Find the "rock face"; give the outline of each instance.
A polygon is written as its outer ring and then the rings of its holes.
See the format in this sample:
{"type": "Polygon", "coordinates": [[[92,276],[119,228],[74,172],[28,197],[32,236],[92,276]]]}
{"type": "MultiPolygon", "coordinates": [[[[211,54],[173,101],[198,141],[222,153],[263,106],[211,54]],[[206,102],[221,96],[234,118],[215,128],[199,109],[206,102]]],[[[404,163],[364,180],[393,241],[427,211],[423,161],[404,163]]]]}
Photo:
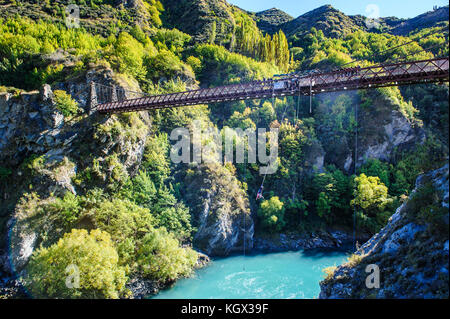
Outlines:
{"type": "Polygon", "coordinates": [[[236,251],[241,251],[245,248],[250,251],[253,246],[253,241],[254,225],[250,216],[250,212],[248,200],[238,181],[225,167],[215,164],[201,164],[192,175],[186,177],[186,201],[192,209],[194,217],[194,225],[198,229],[194,239],[194,247],[212,256],[224,256],[236,251]]]}
{"type": "Polygon", "coordinates": [[[422,128],[409,121],[403,114],[396,110],[390,111],[386,110],[387,117],[383,115],[383,119],[377,120],[369,120],[371,113],[365,114],[366,118],[362,125],[364,128],[364,140],[361,141],[361,149],[358,158],[358,164],[362,163],[369,158],[376,158],[385,161],[389,161],[391,155],[395,153],[394,149],[407,149],[417,144],[422,143],[425,139],[425,133],[422,128]]]}
{"type": "MultiPolygon", "coordinates": [[[[326,248],[335,248],[344,247],[353,242],[353,237],[351,233],[338,230],[329,230],[308,234],[297,235],[291,234],[278,234],[268,237],[255,237],[254,239],[253,250],[257,252],[265,252],[263,253],[271,252],[294,251],[305,249],[326,248]]],[[[361,236],[361,233],[357,240],[359,242],[365,242],[368,238],[368,236],[361,236]]]]}
{"type": "MultiPolygon", "coordinates": [[[[150,123],[147,113],[136,115],[141,126],[140,132],[136,139],[129,139],[119,136],[113,139],[95,130],[99,124],[107,127],[109,121],[117,125],[117,116],[105,117],[94,114],[88,114],[90,84],[93,82],[130,89],[131,81],[126,84],[108,68],[94,66],[86,72],[73,80],[62,83],[57,83],[51,87],[45,84],[39,92],[23,93],[17,96],[7,93],[0,94],[0,162],[2,166],[18,168],[12,171],[11,181],[15,184],[0,187],[2,203],[0,207],[0,218],[6,221],[4,234],[0,240],[0,267],[6,271],[19,273],[26,265],[35,248],[41,244],[44,239],[48,243],[62,235],[65,230],[55,226],[54,216],[45,213],[33,216],[27,213],[27,208],[15,204],[24,193],[35,193],[43,203],[54,196],[63,196],[65,192],[77,193],[73,180],[82,167],[93,157],[98,159],[105,172],[98,186],[103,187],[109,183],[108,166],[108,156],[114,152],[121,154],[114,164],[124,170],[124,174],[134,174],[140,163],[150,123]],[[75,119],[67,119],[58,111],[53,92],[56,88],[70,93],[84,112],[75,119]]],[[[39,201],[31,199],[30,203],[39,201]]]]}
{"type": "MultiPolygon", "coordinates": [[[[397,151],[409,151],[426,140],[426,134],[420,121],[409,119],[402,111],[398,102],[382,94],[375,92],[368,92],[366,99],[371,99],[370,107],[357,104],[358,116],[357,167],[361,166],[369,159],[378,159],[382,161],[393,162],[397,151]]],[[[354,168],[355,153],[355,144],[354,135],[330,125],[321,125],[318,129],[318,138],[324,150],[324,164],[332,164],[350,174],[354,168]]],[[[327,113],[332,111],[327,105],[328,100],[335,101],[344,95],[351,99],[353,103],[361,103],[361,99],[357,97],[356,93],[332,93],[317,97],[321,111],[327,113]]],[[[346,116],[354,116],[354,107],[346,110],[346,116]]],[[[320,160],[320,155],[315,153],[316,158],[320,160]]]]}
{"type": "Polygon", "coordinates": [[[449,196],[449,168],[448,164],[442,168],[418,177],[415,188],[408,201],[401,206],[391,218],[387,226],[363,245],[356,253],[356,257],[346,264],[340,266],[321,283],[320,298],[449,298],[449,292],[449,196]],[[380,278],[379,287],[368,288],[366,284],[367,277],[373,270],[366,271],[368,265],[376,265],[379,269],[380,278]]]}

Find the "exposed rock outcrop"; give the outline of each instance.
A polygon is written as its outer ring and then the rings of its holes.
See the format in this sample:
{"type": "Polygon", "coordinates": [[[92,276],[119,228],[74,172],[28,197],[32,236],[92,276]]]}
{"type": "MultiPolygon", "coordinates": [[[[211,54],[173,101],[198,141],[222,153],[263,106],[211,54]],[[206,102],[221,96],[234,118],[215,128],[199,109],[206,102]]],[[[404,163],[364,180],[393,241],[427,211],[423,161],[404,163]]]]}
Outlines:
{"type": "Polygon", "coordinates": [[[195,225],[198,230],[194,238],[194,247],[204,252],[208,255],[217,256],[224,256],[236,251],[242,251],[245,245],[246,249],[251,250],[253,245],[254,224],[250,216],[250,212],[248,200],[237,179],[233,174],[224,167],[217,164],[202,164],[197,167],[196,171],[186,177],[186,199],[192,209],[195,220],[195,225]]]}
{"type": "MultiPolygon", "coordinates": [[[[253,250],[259,252],[265,252],[263,253],[271,252],[294,251],[305,249],[324,248],[335,248],[344,247],[352,243],[353,239],[352,233],[339,230],[327,230],[329,231],[324,231],[312,233],[305,233],[300,235],[294,234],[275,234],[271,236],[255,237],[254,240],[253,250]]],[[[359,242],[365,242],[368,238],[368,236],[362,234],[358,234],[358,238],[355,239],[359,242]]]]}
{"type": "MultiPolygon", "coordinates": [[[[352,103],[357,103],[358,121],[357,160],[357,167],[361,166],[369,159],[378,159],[382,161],[393,162],[397,152],[413,150],[416,146],[422,144],[426,138],[426,134],[422,124],[419,120],[409,118],[402,109],[400,102],[390,97],[386,94],[375,91],[369,91],[363,99],[355,93],[332,93],[316,97],[319,101],[319,110],[325,118],[334,106],[330,106],[330,101],[336,101],[343,96],[351,99],[352,103]],[[363,101],[370,102],[370,106],[361,105],[363,101]]],[[[354,128],[345,130],[337,126],[333,119],[328,119],[325,125],[320,125],[318,129],[318,138],[325,152],[324,160],[325,164],[332,164],[350,174],[354,168],[355,150],[354,128]]],[[[355,110],[353,106],[346,110],[346,116],[353,117],[355,110]]]]}
{"type": "Polygon", "coordinates": [[[129,118],[121,119],[115,116],[103,117],[95,113],[88,115],[89,90],[91,82],[136,90],[137,83],[125,81],[116,75],[108,68],[93,66],[87,72],[69,81],[43,86],[39,92],[22,93],[16,96],[10,93],[0,93],[0,162],[7,167],[16,167],[11,174],[12,185],[3,185],[0,189],[2,200],[0,208],[0,217],[8,219],[5,228],[9,230],[4,232],[0,242],[4,254],[1,259],[0,267],[9,272],[20,272],[26,265],[35,248],[44,242],[51,243],[64,234],[65,230],[51,213],[41,211],[36,215],[31,214],[34,210],[26,205],[41,205],[53,200],[55,196],[63,196],[66,191],[77,194],[77,186],[73,181],[77,174],[94,159],[100,164],[96,183],[101,187],[107,187],[117,173],[133,175],[139,167],[149,129],[151,125],[147,112],[138,113],[129,118]],[[77,101],[80,108],[85,111],[74,118],[65,118],[57,107],[53,93],[55,89],[66,90],[77,101]],[[109,127],[113,126],[117,129],[119,121],[126,130],[127,121],[134,121],[133,134],[119,134],[113,137],[108,132],[109,127]],[[26,193],[29,204],[22,206],[16,202],[26,193]]]}
{"type": "Polygon", "coordinates": [[[321,289],[320,298],[449,298],[449,187],[449,168],[448,164],[442,168],[418,177],[415,188],[408,201],[399,207],[386,226],[362,246],[351,261],[338,267],[325,280],[320,283],[321,289]],[[380,276],[379,288],[368,288],[365,281],[372,270],[366,271],[368,265],[375,265],[379,268],[380,276]]]}

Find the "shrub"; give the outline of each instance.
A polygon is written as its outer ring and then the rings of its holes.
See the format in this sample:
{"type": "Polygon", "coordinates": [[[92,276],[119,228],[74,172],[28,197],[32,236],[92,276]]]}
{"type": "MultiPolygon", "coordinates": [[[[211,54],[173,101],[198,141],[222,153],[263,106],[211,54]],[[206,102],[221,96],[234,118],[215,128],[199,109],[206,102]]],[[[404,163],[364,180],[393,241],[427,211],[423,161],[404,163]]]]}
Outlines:
{"type": "Polygon", "coordinates": [[[116,58],[115,64],[119,72],[131,75],[137,78],[141,78],[146,75],[146,71],[143,66],[143,62],[146,51],[143,45],[138,41],[126,32],[122,32],[117,39],[114,46],[114,54],[116,58]]]}
{"type": "Polygon", "coordinates": [[[54,202],[50,204],[46,209],[51,212],[55,212],[59,213],[59,216],[62,220],[65,226],[69,226],[76,222],[79,216],[81,210],[80,203],[80,198],[70,192],[66,192],[63,198],[56,198],[54,202]]]}
{"type": "Polygon", "coordinates": [[[364,175],[366,174],[362,174],[354,179],[357,185],[357,189],[355,191],[355,197],[351,203],[366,211],[383,211],[387,204],[393,200],[388,197],[388,190],[386,186],[382,183],[380,181],[379,177],[369,176],[364,175]]]}
{"type": "Polygon", "coordinates": [[[118,264],[119,258],[108,233],[93,229],[89,234],[86,230],[73,229],[71,233],[68,233],[55,244],[47,248],[40,248],[34,252],[28,267],[27,285],[35,297],[44,298],[119,298],[124,291],[124,287],[126,280],[125,269],[118,264]],[[77,268],[79,272],[79,285],[76,280],[70,281],[70,276],[77,268]],[[68,288],[67,281],[73,284],[72,288],[68,288]],[[72,265],[76,266],[70,270],[72,265]]]}
{"type": "Polygon", "coordinates": [[[147,77],[154,81],[159,81],[162,77],[169,78],[174,78],[178,77],[182,78],[193,79],[195,78],[194,72],[190,66],[183,63],[179,57],[175,55],[172,51],[162,49],[156,56],[147,58],[145,65],[149,72],[147,77]]]}
{"type": "Polygon", "coordinates": [[[55,97],[56,107],[64,116],[72,116],[78,113],[79,109],[78,104],[76,101],[71,98],[71,96],[64,91],[60,90],[55,90],[54,93],[55,97]]]}
{"type": "Polygon", "coordinates": [[[389,211],[395,203],[394,199],[388,195],[388,188],[382,183],[380,181],[379,177],[370,176],[368,177],[364,174],[359,175],[361,176],[355,178],[356,188],[354,192],[355,198],[351,201],[351,205],[359,210],[357,214],[357,221],[359,225],[365,227],[371,232],[375,232],[385,225],[391,213],[389,211]]]}
{"type": "Polygon", "coordinates": [[[363,259],[366,256],[356,254],[352,254],[347,258],[347,262],[344,264],[349,267],[354,267],[360,264],[363,259]]]}
{"type": "Polygon", "coordinates": [[[165,281],[172,281],[182,276],[186,276],[190,275],[197,260],[197,253],[189,248],[180,248],[177,240],[167,233],[164,228],[160,228],[149,233],[144,237],[142,245],[138,253],[138,264],[140,269],[143,273],[146,276],[153,279],[165,281]]]}
{"type": "Polygon", "coordinates": [[[195,72],[199,72],[199,69],[200,71],[202,65],[201,60],[193,56],[189,56],[186,61],[187,64],[191,66],[191,67],[195,72]]]}
{"type": "Polygon", "coordinates": [[[325,282],[331,280],[334,274],[334,273],[337,268],[336,266],[329,266],[331,267],[327,267],[322,270],[324,273],[325,274],[324,279],[325,282]]]}
{"type": "Polygon", "coordinates": [[[279,197],[275,196],[268,200],[264,200],[261,204],[260,208],[258,211],[258,215],[261,219],[262,224],[264,228],[270,231],[279,231],[285,226],[284,217],[284,212],[285,210],[283,206],[283,202],[279,200],[279,197]]]}
{"type": "Polygon", "coordinates": [[[441,201],[440,191],[435,188],[432,182],[426,182],[417,189],[411,196],[411,197],[407,203],[407,213],[416,223],[428,225],[430,231],[440,233],[446,235],[448,238],[449,229],[444,220],[445,215],[449,214],[448,208],[442,206],[441,201]]]}

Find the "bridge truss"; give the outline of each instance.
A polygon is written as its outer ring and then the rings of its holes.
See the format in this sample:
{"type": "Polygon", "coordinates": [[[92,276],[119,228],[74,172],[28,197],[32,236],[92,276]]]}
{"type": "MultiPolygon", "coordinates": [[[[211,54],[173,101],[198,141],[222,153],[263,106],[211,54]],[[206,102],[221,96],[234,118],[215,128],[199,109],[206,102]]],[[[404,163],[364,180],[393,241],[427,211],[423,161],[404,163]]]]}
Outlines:
{"type": "Polygon", "coordinates": [[[405,85],[423,83],[432,83],[449,81],[449,57],[416,61],[408,61],[364,67],[345,68],[327,72],[318,71],[300,75],[296,75],[217,87],[200,89],[176,93],[150,96],[145,96],[141,93],[129,92],[117,87],[111,87],[95,84],[91,92],[91,100],[95,99],[97,105],[96,109],[101,113],[109,113],[128,112],[195,105],[231,101],[302,95],[312,95],[327,92],[376,88],[381,87],[405,85]]]}

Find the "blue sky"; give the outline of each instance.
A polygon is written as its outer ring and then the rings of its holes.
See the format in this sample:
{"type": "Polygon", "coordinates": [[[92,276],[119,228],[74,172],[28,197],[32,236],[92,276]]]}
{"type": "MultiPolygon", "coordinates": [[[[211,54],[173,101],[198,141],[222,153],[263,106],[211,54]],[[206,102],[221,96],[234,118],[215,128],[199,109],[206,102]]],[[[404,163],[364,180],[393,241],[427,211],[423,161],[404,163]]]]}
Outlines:
{"type": "Polygon", "coordinates": [[[434,5],[440,6],[449,5],[448,0],[367,0],[287,0],[227,0],[228,2],[238,6],[246,10],[254,12],[265,10],[275,7],[280,9],[297,18],[300,15],[325,4],[329,4],[348,15],[352,15],[359,14],[369,16],[375,12],[373,11],[366,12],[367,5],[374,4],[379,8],[379,17],[394,16],[404,18],[411,18],[428,11],[431,11],[434,5]]]}

